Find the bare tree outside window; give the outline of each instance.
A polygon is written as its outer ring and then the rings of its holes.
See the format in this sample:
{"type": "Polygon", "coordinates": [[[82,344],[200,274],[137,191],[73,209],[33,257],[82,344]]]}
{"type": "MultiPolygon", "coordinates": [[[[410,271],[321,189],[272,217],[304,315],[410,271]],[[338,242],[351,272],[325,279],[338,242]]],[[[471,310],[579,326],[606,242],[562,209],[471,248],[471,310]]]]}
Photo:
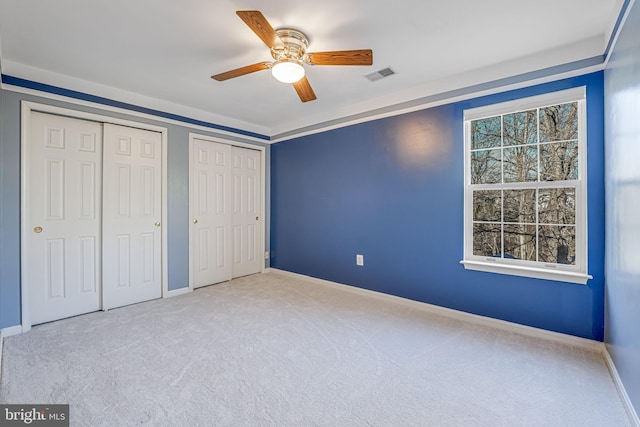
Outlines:
{"type": "Polygon", "coordinates": [[[473,255],[556,264],[576,265],[576,181],[579,175],[578,124],[578,102],[571,102],[473,120],[470,124],[470,176],[473,205],[473,255]]]}

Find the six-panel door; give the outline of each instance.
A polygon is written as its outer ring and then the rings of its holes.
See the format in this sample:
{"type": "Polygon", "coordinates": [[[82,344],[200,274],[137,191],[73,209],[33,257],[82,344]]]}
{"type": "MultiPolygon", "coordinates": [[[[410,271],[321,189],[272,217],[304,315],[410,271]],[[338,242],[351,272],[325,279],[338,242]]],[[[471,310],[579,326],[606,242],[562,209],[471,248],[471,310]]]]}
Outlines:
{"type": "Polygon", "coordinates": [[[260,151],[233,146],[232,151],[233,206],[232,212],[233,230],[233,261],[232,274],[233,278],[260,272],[262,259],[260,245],[261,222],[260,217],[261,208],[260,185],[261,168],[260,151]]]}
{"type": "MultiPolygon", "coordinates": [[[[28,194],[25,198],[29,235],[24,284],[29,287],[29,305],[32,325],[93,311],[112,308],[161,297],[161,162],[161,133],[34,112],[31,116],[25,188],[28,194]]],[[[191,150],[191,208],[194,215],[191,260],[195,287],[259,272],[261,263],[261,160],[259,151],[196,139],[191,150]]]]}
{"type": "Polygon", "coordinates": [[[207,140],[194,138],[190,146],[190,181],[191,245],[190,252],[192,285],[196,288],[229,280],[242,276],[261,272],[261,244],[262,222],[260,216],[262,207],[261,194],[261,159],[259,151],[207,140]]]}
{"type": "Polygon", "coordinates": [[[28,287],[30,323],[37,324],[98,310],[121,306],[161,297],[161,133],[34,112],[29,125],[29,142],[26,148],[25,207],[27,241],[23,285],[28,287]]]}
{"type": "Polygon", "coordinates": [[[104,124],[104,135],[103,234],[103,308],[108,309],[161,297],[161,134],[155,132],[110,124],[104,124]]]}
{"type": "Polygon", "coordinates": [[[191,204],[192,228],[191,232],[192,240],[191,260],[192,268],[192,280],[194,288],[230,280],[232,275],[231,256],[231,205],[230,176],[231,149],[229,145],[202,140],[194,139],[191,145],[190,179],[191,183],[191,204]]]}
{"type": "Polygon", "coordinates": [[[22,262],[26,264],[23,286],[29,286],[29,300],[31,323],[36,324],[99,310],[101,305],[100,268],[101,185],[102,125],[98,123],[39,113],[32,113],[30,125],[30,141],[27,148],[28,165],[25,176],[25,212],[28,253],[22,262]]]}

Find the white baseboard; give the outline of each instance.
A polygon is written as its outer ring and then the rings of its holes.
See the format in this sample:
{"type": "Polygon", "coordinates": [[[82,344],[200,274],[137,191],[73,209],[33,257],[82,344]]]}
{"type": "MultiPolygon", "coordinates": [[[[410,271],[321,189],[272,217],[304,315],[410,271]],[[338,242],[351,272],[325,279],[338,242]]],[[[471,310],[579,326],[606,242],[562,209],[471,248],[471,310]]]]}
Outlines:
{"type": "Polygon", "coordinates": [[[414,308],[456,319],[521,334],[527,336],[546,340],[599,352],[603,355],[604,360],[631,422],[636,427],[640,427],[640,419],[628,395],[611,357],[604,343],[598,341],[577,337],[571,335],[549,331],[537,328],[459,311],[378,292],[338,283],[277,269],[271,268],[265,271],[266,272],[292,277],[314,283],[366,296],[389,301],[393,301],[414,308]]]}
{"type": "Polygon", "coordinates": [[[22,327],[21,325],[16,325],[11,327],[5,328],[0,330],[0,335],[1,333],[2,337],[7,337],[19,334],[23,332],[22,327]]]}
{"type": "Polygon", "coordinates": [[[191,292],[193,290],[189,287],[186,287],[177,289],[171,290],[169,290],[166,295],[165,298],[173,297],[191,292]]]}
{"type": "Polygon", "coordinates": [[[605,361],[622,401],[625,408],[632,423],[636,427],[640,427],[640,419],[633,405],[615,366],[614,362],[605,345],[604,347],[603,354],[605,361]]]}
{"type": "Polygon", "coordinates": [[[425,303],[353,286],[338,283],[273,268],[269,268],[266,272],[288,276],[315,283],[355,293],[402,304],[421,310],[455,319],[482,325],[537,338],[596,351],[603,352],[605,347],[602,342],[551,331],[506,321],[460,311],[431,304],[425,303]]]}

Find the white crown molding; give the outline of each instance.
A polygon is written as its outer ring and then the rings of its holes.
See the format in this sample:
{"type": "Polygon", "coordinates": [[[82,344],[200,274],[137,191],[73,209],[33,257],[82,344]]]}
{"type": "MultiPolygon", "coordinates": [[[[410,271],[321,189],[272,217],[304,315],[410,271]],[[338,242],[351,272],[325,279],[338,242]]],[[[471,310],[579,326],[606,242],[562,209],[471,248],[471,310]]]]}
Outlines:
{"type": "Polygon", "coordinates": [[[613,33],[616,31],[616,24],[621,15],[626,15],[633,5],[635,0],[630,0],[626,12],[623,8],[626,0],[614,0],[616,4],[615,5],[612,11],[612,15],[609,17],[609,21],[606,28],[604,35],[603,44],[603,52],[607,47],[609,41],[615,39],[616,34],[613,33]]]}
{"type": "Polygon", "coordinates": [[[627,16],[632,8],[636,0],[613,0],[615,4],[604,34],[603,45],[604,43],[603,51],[610,43],[612,46],[617,36],[616,32],[619,32],[620,28],[623,26],[627,16]],[[616,28],[619,19],[621,24],[616,28]],[[626,1],[628,3],[625,9],[626,1]]]}
{"type": "Polygon", "coordinates": [[[152,114],[143,113],[129,109],[88,101],[78,99],[14,85],[3,83],[1,88],[8,91],[41,97],[42,98],[68,103],[77,106],[81,106],[98,109],[107,112],[111,112],[123,114],[134,117],[152,120],[158,122],[177,125],[187,128],[211,134],[237,142],[269,144],[269,140],[258,138],[251,136],[215,128],[203,126],[181,121],[167,118],[152,114]]]}
{"type": "MultiPolygon", "coordinates": [[[[552,50],[429,82],[410,89],[388,94],[366,102],[362,102],[317,115],[307,116],[296,122],[284,122],[271,128],[233,119],[165,101],[21,64],[5,60],[3,64],[4,73],[12,76],[129,104],[183,116],[189,118],[271,137],[271,141],[217,129],[193,126],[200,129],[258,141],[269,144],[350,125],[411,112],[458,101],[601,70],[603,64],[584,63],[585,59],[598,57],[603,50],[601,37],[594,37],[587,40],[571,44],[552,50]]],[[[14,91],[28,92],[28,89],[11,86],[14,91]]],[[[51,98],[57,95],[47,93],[51,98]]],[[[47,92],[33,91],[42,94],[47,92]]]]}
{"type": "Polygon", "coordinates": [[[605,42],[610,45],[604,47],[609,49],[605,52],[605,68],[606,68],[611,58],[611,56],[616,44],[620,33],[626,22],[627,18],[635,3],[635,0],[629,0],[627,7],[623,10],[625,0],[617,0],[620,5],[616,10],[620,11],[611,19],[609,31],[608,29],[609,36],[605,42]],[[618,20],[620,18],[619,27],[615,26],[618,20]]]}
{"type": "MultiPolygon", "coordinates": [[[[402,91],[396,91],[374,99],[352,104],[347,107],[335,109],[325,113],[305,117],[297,122],[285,122],[272,128],[272,136],[275,141],[278,135],[294,133],[296,129],[301,129],[321,123],[338,121],[342,118],[360,114],[395,105],[399,105],[410,101],[481,85],[491,86],[491,82],[495,82],[492,88],[503,90],[500,81],[517,76],[522,76],[523,82],[538,78],[539,71],[574,63],[578,64],[585,59],[602,56],[603,48],[602,37],[598,36],[533,55],[527,56],[431,81],[422,84],[402,91]]],[[[558,79],[556,72],[552,75],[546,76],[549,80],[558,79]]],[[[576,69],[562,70],[561,72],[582,71],[583,67],[576,69]]]]}
{"type": "Polygon", "coordinates": [[[126,103],[163,112],[182,116],[209,123],[264,135],[270,135],[270,128],[235,119],[167,101],[116,88],[43,69],[34,67],[8,60],[3,60],[2,65],[3,74],[82,93],[104,98],[118,102],[126,103]]]}
{"type": "Polygon", "coordinates": [[[472,87],[467,92],[464,88],[454,92],[459,92],[459,94],[437,94],[386,108],[371,111],[361,114],[325,122],[297,129],[283,134],[273,135],[270,143],[275,143],[323,132],[352,125],[408,113],[458,102],[475,98],[532,86],[587,74],[603,70],[603,64],[596,64],[556,74],[528,79],[504,85],[485,85],[487,88],[480,89],[472,87]]]}

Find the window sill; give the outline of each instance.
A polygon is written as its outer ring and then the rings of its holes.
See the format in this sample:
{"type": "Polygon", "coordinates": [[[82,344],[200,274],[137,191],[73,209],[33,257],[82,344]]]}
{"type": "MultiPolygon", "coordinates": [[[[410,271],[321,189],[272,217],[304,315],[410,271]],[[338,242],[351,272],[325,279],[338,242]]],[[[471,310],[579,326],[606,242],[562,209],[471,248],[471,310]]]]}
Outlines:
{"type": "Polygon", "coordinates": [[[487,272],[533,278],[581,284],[586,284],[588,280],[594,278],[587,274],[576,272],[538,268],[508,265],[489,262],[463,260],[459,262],[464,265],[464,269],[487,272]]]}

